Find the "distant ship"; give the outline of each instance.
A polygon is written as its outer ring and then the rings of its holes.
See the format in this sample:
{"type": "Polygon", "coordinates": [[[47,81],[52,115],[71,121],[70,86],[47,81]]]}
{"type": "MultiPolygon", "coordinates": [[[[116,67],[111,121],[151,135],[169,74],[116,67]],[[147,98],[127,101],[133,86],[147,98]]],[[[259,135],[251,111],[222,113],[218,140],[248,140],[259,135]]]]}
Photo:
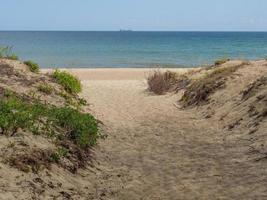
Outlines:
{"type": "Polygon", "coordinates": [[[121,29],[120,32],[133,32],[133,30],[127,30],[121,29]]]}

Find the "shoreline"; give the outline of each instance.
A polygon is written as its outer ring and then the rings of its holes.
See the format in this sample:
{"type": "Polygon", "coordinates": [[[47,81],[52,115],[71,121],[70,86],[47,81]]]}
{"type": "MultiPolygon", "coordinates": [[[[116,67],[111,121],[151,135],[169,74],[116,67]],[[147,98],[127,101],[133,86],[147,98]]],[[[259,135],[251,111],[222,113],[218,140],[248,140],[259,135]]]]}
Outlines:
{"type": "MultiPolygon", "coordinates": [[[[59,68],[59,70],[64,70],[69,72],[73,74],[83,81],[88,80],[144,80],[148,75],[151,71],[156,70],[167,71],[167,70],[176,72],[181,73],[183,73],[193,69],[200,69],[198,68],[59,68]]],[[[49,68],[47,69],[41,69],[41,72],[45,73],[53,71],[55,69],[49,68]]]]}

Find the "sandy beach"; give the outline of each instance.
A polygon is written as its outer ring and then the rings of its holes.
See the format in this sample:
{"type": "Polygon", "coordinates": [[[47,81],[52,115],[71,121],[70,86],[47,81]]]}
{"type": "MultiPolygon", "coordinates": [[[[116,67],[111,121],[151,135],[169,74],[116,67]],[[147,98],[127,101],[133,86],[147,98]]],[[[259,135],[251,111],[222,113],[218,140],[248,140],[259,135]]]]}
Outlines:
{"type": "MultiPolygon", "coordinates": [[[[146,76],[152,69],[74,69],[68,70],[81,79],[83,87],[81,97],[85,98],[89,104],[85,109],[101,120],[100,131],[102,136],[92,151],[91,162],[84,168],[80,168],[74,173],[64,168],[59,164],[51,164],[51,168],[41,170],[37,173],[26,173],[8,165],[4,161],[0,163],[1,192],[0,199],[16,200],[33,199],[43,200],[52,199],[61,200],[66,199],[83,200],[171,200],[242,199],[246,200],[266,198],[266,179],[267,175],[265,153],[267,124],[264,110],[266,106],[266,79],[258,79],[267,73],[266,60],[248,62],[240,61],[230,61],[214,68],[199,70],[193,74],[193,79],[198,81],[200,76],[208,78],[207,73],[223,74],[225,70],[238,66],[237,70],[213,81],[226,81],[226,85],[211,94],[207,103],[190,108],[182,109],[178,102],[185,91],[171,92],[164,95],[155,95],[147,90],[146,76]]],[[[48,138],[27,132],[20,132],[14,137],[1,136],[0,145],[3,159],[7,155],[26,152],[37,147],[42,149],[55,148],[55,144],[48,138]]],[[[6,69],[23,69],[23,71],[8,71],[14,78],[2,77],[1,85],[26,95],[35,88],[35,83],[29,87],[19,83],[22,79],[40,81],[45,79],[51,80],[49,76],[40,78],[40,74],[29,73],[24,65],[16,61],[2,61],[12,67],[6,69]]],[[[57,103],[60,97],[55,94],[49,96],[39,93],[41,100],[57,103]]],[[[189,69],[170,69],[183,74],[189,69]]],[[[42,70],[46,73],[52,70],[42,70]]],[[[4,70],[6,65],[2,64],[4,70]]]]}
{"type": "MultiPolygon", "coordinates": [[[[222,123],[217,118],[207,119],[203,117],[210,107],[205,107],[201,110],[191,109],[187,110],[177,109],[176,104],[180,94],[170,94],[162,96],[155,96],[146,90],[145,74],[151,70],[147,69],[101,69],[77,70],[69,70],[82,79],[84,87],[82,96],[90,102],[92,111],[103,123],[102,131],[108,138],[101,140],[95,150],[95,162],[94,173],[89,175],[88,179],[95,189],[92,193],[92,198],[98,199],[157,200],[200,199],[249,199],[266,194],[262,175],[267,173],[260,163],[248,162],[249,158],[244,153],[245,144],[234,135],[230,136],[237,139],[230,141],[224,137],[230,134],[222,128],[222,123]]],[[[241,72],[246,78],[242,77],[239,87],[233,87],[238,80],[233,80],[228,89],[228,93],[237,94],[239,90],[262,73],[266,71],[264,67],[257,67],[253,73],[248,73],[249,68],[241,72]]],[[[184,72],[188,69],[176,69],[175,71],[184,72]]],[[[215,114],[221,116],[224,110],[215,114]]],[[[229,63],[235,66],[238,62],[229,63]]],[[[240,128],[238,132],[247,130],[240,128]]]]}

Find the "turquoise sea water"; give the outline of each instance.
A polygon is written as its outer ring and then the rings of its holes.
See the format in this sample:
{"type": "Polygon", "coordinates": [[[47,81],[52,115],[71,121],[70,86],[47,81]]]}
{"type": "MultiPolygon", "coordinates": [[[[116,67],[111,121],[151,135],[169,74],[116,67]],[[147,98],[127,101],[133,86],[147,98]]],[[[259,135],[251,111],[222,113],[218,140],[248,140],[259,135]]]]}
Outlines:
{"type": "Polygon", "coordinates": [[[267,33],[261,32],[30,32],[0,31],[0,46],[12,46],[15,53],[19,55],[22,59],[31,59],[37,62],[43,67],[125,67],[182,66],[195,66],[208,64],[219,58],[225,58],[258,59],[267,57],[267,33]]]}

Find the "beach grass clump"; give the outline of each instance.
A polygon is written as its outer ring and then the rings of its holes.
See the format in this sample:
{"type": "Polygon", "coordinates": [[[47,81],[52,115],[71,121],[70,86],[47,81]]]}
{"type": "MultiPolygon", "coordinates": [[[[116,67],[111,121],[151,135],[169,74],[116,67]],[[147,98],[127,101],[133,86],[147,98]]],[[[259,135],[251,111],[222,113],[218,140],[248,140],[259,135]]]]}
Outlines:
{"type": "Polygon", "coordinates": [[[221,65],[231,60],[228,58],[222,58],[224,59],[220,59],[215,61],[215,65],[221,65]]]}
{"type": "Polygon", "coordinates": [[[79,79],[71,74],[65,71],[63,71],[55,70],[52,75],[56,82],[63,86],[66,91],[73,94],[76,94],[82,91],[82,85],[79,79]]]}
{"type": "Polygon", "coordinates": [[[173,72],[169,71],[163,72],[159,70],[155,70],[151,73],[150,73],[147,79],[148,89],[149,91],[154,93],[158,95],[162,95],[169,91],[170,89],[176,81],[177,79],[177,74],[173,72]]]}
{"type": "Polygon", "coordinates": [[[40,70],[40,68],[38,64],[30,60],[26,61],[23,63],[26,64],[29,68],[30,71],[36,73],[38,73],[40,70]]]}
{"type": "Polygon", "coordinates": [[[19,60],[19,58],[16,54],[12,54],[8,56],[5,58],[12,60],[19,60]]]}
{"type": "Polygon", "coordinates": [[[27,130],[35,134],[43,134],[51,136],[56,136],[57,139],[66,139],[71,141],[75,144],[81,147],[88,147],[93,145],[96,143],[98,136],[98,125],[97,121],[91,114],[87,113],[83,113],[73,108],[67,107],[58,107],[41,104],[40,102],[28,102],[14,95],[10,95],[12,96],[5,97],[0,100],[0,129],[2,133],[8,135],[12,135],[16,133],[18,129],[27,130]]]}
{"type": "Polygon", "coordinates": [[[53,90],[53,87],[50,85],[46,83],[38,85],[38,91],[42,92],[43,93],[48,95],[52,94],[53,90]]]}
{"type": "Polygon", "coordinates": [[[17,60],[19,59],[17,55],[12,52],[12,47],[8,46],[4,47],[0,47],[0,58],[4,58],[12,60],[17,60]]]}
{"type": "Polygon", "coordinates": [[[147,77],[148,90],[158,95],[162,95],[166,93],[167,92],[176,91],[176,92],[182,89],[188,85],[190,81],[188,77],[185,75],[180,75],[174,72],[169,71],[163,72],[159,70],[154,70],[153,72],[149,74],[148,79],[147,77]]]}
{"type": "Polygon", "coordinates": [[[209,73],[199,78],[192,81],[190,85],[187,86],[185,91],[180,101],[182,103],[183,107],[196,106],[204,103],[208,101],[209,96],[215,92],[217,90],[225,86],[226,81],[228,77],[236,71],[242,66],[244,65],[243,62],[242,64],[230,67],[224,67],[216,68],[209,73]]]}

